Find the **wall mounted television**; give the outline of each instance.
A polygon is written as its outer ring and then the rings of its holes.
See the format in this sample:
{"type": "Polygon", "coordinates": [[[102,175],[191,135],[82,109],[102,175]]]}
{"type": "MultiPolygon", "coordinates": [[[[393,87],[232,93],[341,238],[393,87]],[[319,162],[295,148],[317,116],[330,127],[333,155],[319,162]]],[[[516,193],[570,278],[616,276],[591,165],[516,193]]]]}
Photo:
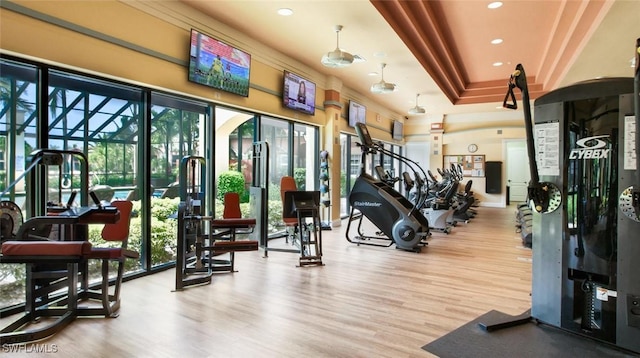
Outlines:
{"type": "Polygon", "coordinates": [[[190,53],[188,75],[189,81],[246,97],[248,97],[249,92],[251,57],[248,53],[213,38],[192,28],[190,40],[190,53]]]}
{"type": "Polygon", "coordinates": [[[392,134],[392,138],[395,140],[402,140],[404,135],[403,130],[403,123],[397,120],[394,120],[393,123],[392,134]]]}
{"type": "Polygon", "coordinates": [[[366,107],[363,105],[352,100],[350,100],[348,110],[348,125],[351,127],[355,127],[357,123],[366,123],[366,107]]]}
{"type": "Polygon", "coordinates": [[[283,105],[288,108],[302,112],[307,114],[314,115],[315,111],[315,105],[316,87],[315,83],[289,71],[285,70],[284,73],[283,98],[283,105]]]}

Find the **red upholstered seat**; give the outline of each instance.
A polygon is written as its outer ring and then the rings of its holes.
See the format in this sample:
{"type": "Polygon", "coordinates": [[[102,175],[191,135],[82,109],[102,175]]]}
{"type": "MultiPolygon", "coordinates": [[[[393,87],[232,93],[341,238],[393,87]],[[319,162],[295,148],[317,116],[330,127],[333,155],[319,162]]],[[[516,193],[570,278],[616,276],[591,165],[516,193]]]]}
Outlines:
{"type": "Polygon", "coordinates": [[[249,228],[253,228],[256,224],[255,218],[242,218],[242,215],[240,207],[240,201],[239,194],[235,192],[229,192],[224,194],[224,200],[223,219],[213,219],[211,222],[212,228],[217,229],[228,229],[249,228]]]}
{"type": "Polygon", "coordinates": [[[290,176],[285,176],[281,178],[280,186],[280,190],[282,205],[283,206],[282,219],[285,225],[288,229],[284,240],[288,242],[289,237],[294,235],[298,225],[298,219],[294,217],[285,217],[285,210],[284,206],[285,198],[285,192],[290,191],[297,191],[297,185],[294,178],[290,176]]]}
{"type": "Polygon", "coordinates": [[[235,192],[229,192],[224,194],[223,202],[224,200],[223,219],[237,219],[242,217],[240,206],[240,201],[239,194],[235,192]]]}
{"type": "MultiPolygon", "coordinates": [[[[256,218],[242,218],[239,193],[230,192],[224,194],[224,207],[222,219],[214,219],[210,221],[211,229],[214,231],[213,240],[210,247],[212,255],[230,254],[229,261],[218,260],[217,271],[227,270],[234,272],[235,251],[253,251],[258,249],[258,242],[253,240],[236,240],[237,234],[251,234],[256,224],[256,218]]],[[[211,259],[209,263],[213,265],[215,261],[211,259]]]]}
{"type": "MultiPolygon", "coordinates": [[[[281,200],[284,206],[284,198],[284,193],[288,191],[297,191],[297,185],[294,178],[290,176],[285,176],[281,178],[280,189],[281,196],[281,200]]],[[[282,219],[286,226],[297,226],[298,222],[297,218],[284,217],[284,213],[282,219]]],[[[283,206],[283,212],[284,208],[283,206]]]]}
{"type": "Polygon", "coordinates": [[[102,282],[100,290],[96,291],[92,291],[88,289],[88,277],[84,277],[83,281],[84,297],[91,299],[97,299],[102,301],[102,308],[92,309],[80,308],[79,315],[104,315],[108,317],[116,317],[120,304],[120,292],[124,271],[124,263],[125,259],[139,259],[139,253],[133,250],[127,248],[130,224],[130,219],[133,206],[132,202],[127,200],[112,201],[111,205],[117,208],[119,212],[119,220],[114,223],[104,225],[102,232],[102,238],[106,241],[121,243],[118,247],[92,247],[89,253],[86,255],[87,259],[95,259],[102,260],[102,282]],[[114,285],[114,294],[109,293],[109,261],[114,261],[118,263],[117,272],[114,285]]]}
{"type": "Polygon", "coordinates": [[[77,314],[79,267],[86,262],[85,258],[92,248],[91,243],[84,241],[27,241],[17,240],[1,243],[2,255],[0,259],[0,263],[15,263],[24,264],[27,273],[25,281],[25,305],[24,314],[1,330],[0,335],[0,343],[22,343],[46,338],[58,332],[76,318],[77,314]],[[54,289],[59,292],[52,295],[54,289]],[[48,318],[40,321],[40,317],[48,318]],[[66,294],[60,292],[64,290],[66,294]]]}
{"type": "Polygon", "coordinates": [[[213,228],[217,229],[226,228],[248,228],[252,227],[256,225],[256,219],[252,218],[240,218],[236,219],[216,219],[212,220],[211,224],[213,228]]]}
{"type": "Polygon", "coordinates": [[[7,241],[2,244],[2,255],[5,256],[85,256],[89,254],[92,247],[91,243],[84,241],[7,241]]]}

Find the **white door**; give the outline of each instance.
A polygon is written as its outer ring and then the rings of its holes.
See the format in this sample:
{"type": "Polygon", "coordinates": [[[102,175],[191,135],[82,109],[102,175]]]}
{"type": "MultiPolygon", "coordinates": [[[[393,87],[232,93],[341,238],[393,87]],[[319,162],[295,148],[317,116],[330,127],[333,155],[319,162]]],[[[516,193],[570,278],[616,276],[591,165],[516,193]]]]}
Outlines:
{"type": "Polygon", "coordinates": [[[525,140],[517,141],[515,140],[506,142],[507,152],[506,164],[507,180],[507,184],[509,188],[509,203],[520,202],[524,202],[527,197],[527,189],[530,179],[529,162],[525,140]]]}
{"type": "Polygon", "coordinates": [[[427,171],[430,167],[430,152],[431,142],[407,142],[405,145],[405,156],[410,159],[416,162],[423,170],[427,171]]]}

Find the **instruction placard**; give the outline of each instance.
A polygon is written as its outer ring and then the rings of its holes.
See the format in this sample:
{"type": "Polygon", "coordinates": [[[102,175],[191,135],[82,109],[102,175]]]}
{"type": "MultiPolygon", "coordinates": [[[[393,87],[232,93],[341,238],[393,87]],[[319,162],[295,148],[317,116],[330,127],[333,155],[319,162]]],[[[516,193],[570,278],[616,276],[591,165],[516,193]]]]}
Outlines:
{"type": "Polygon", "coordinates": [[[558,122],[537,124],[534,127],[535,149],[536,160],[538,168],[538,174],[541,176],[558,176],[560,173],[559,159],[560,149],[560,127],[558,122]]]}
{"type": "Polygon", "coordinates": [[[623,156],[624,164],[624,170],[636,170],[637,163],[636,162],[636,137],[635,116],[625,116],[624,121],[624,152],[623,156]]]}

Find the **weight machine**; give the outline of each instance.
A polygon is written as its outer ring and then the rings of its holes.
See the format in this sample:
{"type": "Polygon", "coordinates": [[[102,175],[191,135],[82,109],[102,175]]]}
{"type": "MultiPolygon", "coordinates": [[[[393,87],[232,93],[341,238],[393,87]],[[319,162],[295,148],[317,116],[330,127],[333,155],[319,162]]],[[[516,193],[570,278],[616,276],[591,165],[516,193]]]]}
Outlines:
{"type": "Polygon", "coordinates": [[[637,154],[637,145],[640,141],[640,62],[640,38],[635,45],[636,55],[635,78],[611,78],[587,81],[550,92],[535,100],[535,125],[531,120],[527,84],[523,67],[519,64],[511,77],[505,107],[517,108],[513,88],[518,87],[522,92],[531,175],[529,198],[533,206],[533,242],[532,309],[513,321],[480,325],[488,331],[534,320],[635,352],[640,353],[640,275],[637,264],[640,248],[637,233],[640,229],[640,158],[637,154]],[[542,156],[536,163],[536,153],[542,156]],[[507,104],[509,97],[513,103],[507,104]]]}
{"type": "Polygon", "coordinates": [[[94,249],[88,239],[88,224],[112,224],[120,220],[120,212],[116,207],[102,205],[94,193],[88,191],[88,168],[87,159],[83,152],[51,149],[40,149],[31,153],[26,170],[0,194],[2,198],[24,179],[26,192],[24,205],[27,211],[25,221],[20,208],[14,201],[1,201],[0,206],[0,242],[2,246],[1,264],[24,264],[26,269],[25,306],[10,311],[15,312],[24,311],[23,315],[0,330],[0,345],[29,342],[46,338],[60,331],[79,316],[93,316],[106,314],[111,298],[103,283],[102,294],[89,290],[88,259],[93,258],[94,249]],[[78,162],[80,170],[78,178],[81,184],[73,186],[74,177],[65,177],[62,173],[63,164],[69,161],[78,162]],[[102,298],[103,308],[80,307],[79,302],[97,298],[102,298]],[[63,187],[78,188],[73,191],[69,190],[69,199],[63,200],[63,187]],[[89,195],[93,199],[95,206],[88,206],[89,195]],[[79,192],[80,207],[75,205],[76,196],[79,192]],[[49,318],[40,322],[42,317],[49,318]],[[57,182],[53,177],[57,174],[57,182]]]}
{"type": "Polygon", "coordinates": [[[257,219],[256,233],[260,246],[264,251],[264,257],[268,257],[269,251],[295,253],[299,254],[299,266],[324,265],[322,261],[322,224],[320,218],[320,191],[285,191],[283,199],[283,218],[294,218],[298,220],[292,236],[292,244],[298,247],[291,248],[270,246],[269,241],[273,239],[284,237],[290,235],[287,233],[269,237],[268,229],[268,211],[263,208],[268,208],[269,188],[269,143],[262,141],[253,143],[252,159],[253,163],[253,177],[250,192],[252,212],[257,219]]]}
{"type": "Polygon", "coordinates": [[[258,242],[254,240],[235,240],[236,230],[252,231],[256,223],[255,219],[233,218],[235,219],[220,218],[216,219],[213,215],[213,210],[207,208],[205,197],[206,177],[206,163],[204,158],[196,156],[184,156],[181,161],[179,172],[180,194],[180,203],[178,207],[177,218],[178,224],[175,290],[178,291],[190,286],[210,283],[214,272],[234,272],[235,251],[254,251],[258,249],[258,242]],[[220,259],[216,257],[223,254],[229,254],[228,259],[220,259]]]}
{"type": "Polygon", "coordinates": [[[360,146],[362,151],[361,162],[361,172],[356,180],[349,196],[351,210],[345,234],[347,241],[359,245],[367,245],[389,247],[395,244],[398,249],[417,252],[421,252],[421,247],[427,245],[426,240],[430,234],[428,221],[419,209],[424,200],[424,195],[420,189],[415,204],[412,203],[395,189],[365,172],[366,156],[379,151],[401,161],[415,171],[420,170],[425,177],[424,171],[414,162],[407,158],[387,150],[373,142],[364,123],[358,123],[355,128],[361,142],[360,146]],[[380,231],[379,235],[371,236],[364,235],[362,231],[362,223],[363,217],[368,218],[380,231]],[[351,223],[358,219],[357,235],[352,238],[350,236],[351,223]]]}

